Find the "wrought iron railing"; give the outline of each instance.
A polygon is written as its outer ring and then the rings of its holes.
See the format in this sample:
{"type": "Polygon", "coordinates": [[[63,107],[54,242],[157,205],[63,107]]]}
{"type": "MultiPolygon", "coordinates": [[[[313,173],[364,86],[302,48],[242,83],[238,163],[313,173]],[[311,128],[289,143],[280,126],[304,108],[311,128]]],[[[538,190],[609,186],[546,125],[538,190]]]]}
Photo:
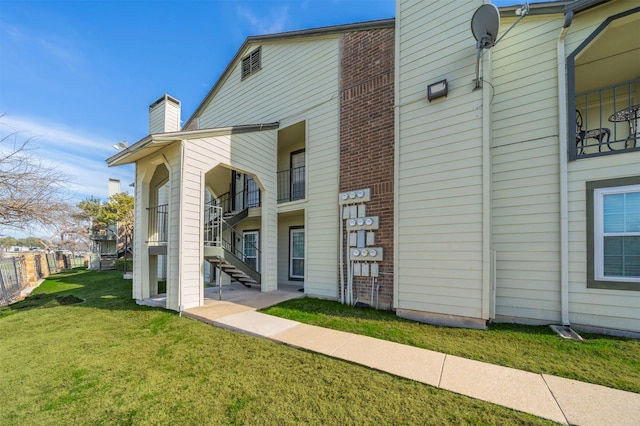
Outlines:
{"type": "Polygon", "coordinates": [[[304,199],[306,194],[305,181],[305,166],[299,167],[277,172],[277,202],[280,203],[304,199]]]}
{"type": "MultiPolygon", "coordinates": [[[[637,96],[640,91],[640,79],[633,80],[577,94],[574,101],[575,108],[569,108],[570,129],[575,129],[575,147],[571,146],[569,151],[575,157],[587,157],[635,150],[640,149],[638,129],[637,125],[640,118],[640,100],[637,96]]],[[[569,142],[573,144],[572,137],[569,142]]]]}
{"type": "Polygon", "coordinates": [[[260,190],[256,184],[255,188],[247,189],[237,192],[232,196],[231,192],[225,193],[213,200],[210,204],[221,207],[223,215],[224,214],[248,208],[260,207],[261,203],[261,195],[260,190]]]}
{"type": "Polygon", "coordinates": [[[148,223],[148,237],[147,242],[158,244],[167,243],[168,237],[168,204],[165,204],[147,208],[149,214],[148,223]]]}

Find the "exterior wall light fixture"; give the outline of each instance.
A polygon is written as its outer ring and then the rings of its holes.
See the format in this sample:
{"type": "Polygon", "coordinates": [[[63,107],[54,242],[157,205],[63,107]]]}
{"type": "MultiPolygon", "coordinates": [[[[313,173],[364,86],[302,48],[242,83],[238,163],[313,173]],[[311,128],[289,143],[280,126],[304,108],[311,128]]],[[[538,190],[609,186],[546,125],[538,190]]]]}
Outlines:
{"type": "Polygon", "coordinates": [[[446,79],[442,80],[432,84],[428,85],[428,90],[427,97],[430,103],[434,98],[435,99],[442,97],[446,97],[448,93],[448,83],[446,79]]]}

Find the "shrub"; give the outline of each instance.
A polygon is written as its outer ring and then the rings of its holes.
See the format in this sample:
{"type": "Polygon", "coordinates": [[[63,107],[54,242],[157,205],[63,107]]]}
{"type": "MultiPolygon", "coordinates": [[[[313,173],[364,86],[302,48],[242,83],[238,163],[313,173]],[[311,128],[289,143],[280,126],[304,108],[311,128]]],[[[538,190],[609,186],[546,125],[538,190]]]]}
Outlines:
{"type": "MultiPolygon", "coordinates": [[[[125,260],[124,258],[120,258],[116,260],[114,265],[116,270],[120,271],[124,271],[125,260]]],[[[127,272],[129,272],[133,270],[133,259],[127,257],[126,262],[127,268],[127,272]]]]}

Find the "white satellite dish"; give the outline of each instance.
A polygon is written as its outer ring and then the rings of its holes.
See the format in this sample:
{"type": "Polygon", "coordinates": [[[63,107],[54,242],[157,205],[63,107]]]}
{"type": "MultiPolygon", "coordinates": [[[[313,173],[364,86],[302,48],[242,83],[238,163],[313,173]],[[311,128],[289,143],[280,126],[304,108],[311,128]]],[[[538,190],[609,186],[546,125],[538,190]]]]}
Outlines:
{"type": "Polygon", "coordinates": [[[500,15],[498,8],[492,4],[483,4],[475,11],[471,21],[471,30],[476,41],[477,57],[476,70],[475,89],[480,88],[479,65],[483,49],[489,49],[494,46],[519,22],[529,13],[529,7],[528,3],[524,3],[524,5],[515,12],[520,16],[502,36],[498,40],[497,37],[499,31],[500,15]]]}
{"type": "Polygon", "coordinates": [[[495,45],[499,28],[499,11],[495,5],[491,4],[483,4],[475,11],[471,21],[471,30],[476,41],[477,56],[476,65],[476,77],[474,90],[480,88],[479,64],[483,49],[489,49],[495,45]]]}
{"type": "Polygon", "coordinates": [[[491,48],[495,43],[499,29],[499,10],[494,4],[483,4],[475,11],[471,21],[471,28],[473,35],[477,42],[477,46],[482,49],[491,48]]]}

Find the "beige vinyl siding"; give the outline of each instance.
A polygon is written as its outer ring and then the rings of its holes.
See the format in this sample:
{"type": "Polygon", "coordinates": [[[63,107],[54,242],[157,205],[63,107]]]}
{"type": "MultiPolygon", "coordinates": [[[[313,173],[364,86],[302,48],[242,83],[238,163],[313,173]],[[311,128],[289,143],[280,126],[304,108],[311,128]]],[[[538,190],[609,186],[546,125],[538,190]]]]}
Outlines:
{"type": "MultiPolygon", "coordinates": [[[[496,88],[492,111],[492,247],[496,254],[496,315],[534,319],[540,321],[560,321],[560,234],[559,153],[556,48],[557,36],[562,24],[562,15],[541,17],[529,16],[518,24],[501,43],[492,50],[493,70],[493,83],[496,88]]],[[[501,23],[505,29],[514,21],[510,20],[501,23]]]]}
{"type": "Polygon", "coordinates": [[[167,269],[167,297],[166,308],[174,310],[179,310],[180,302],[179,298],[180,284],[179,254],[181,250],[180,232],[179,225],[181,217],[180,205],[181,193],[181,186],[180,181],[182,173],[181,168],[181,158],[180,143],[175,143],[163,153],[169,162],[167,166],[169,173],[170,198],[168,218],[167,255],[168,260],[167,269]]]}
{"type": "MultiPolygon", "coordinates": [[[[156,274],[150,270],[149,260],[148,231],[148,208],[151,202],[150,198],[152,192],[156,188],[150,188],[150,183],[153,178],[155,170],[158,164],[164,164],[169,172],[168,191],[169,200],[164,200],[170,204],[168,239],[167,249],[169,254],[167,268],[167,308],[177,310],[179,306],[178,296],[179,282],[177,256],[179,252],[179,230],[175,224],[179,223],[180,213],[178,206],[180,189],[180,153],[179,144],[174,144],[155,154],[136,163],[135,200],[134,212],[135,220],[133,249],[134,259],[144,259],[144,261],[136,261],[138,267],[134,268],[133,285],[133,297],[138,300],[150,297],[150,277],[156,274]]],[[[157,205],[156,199],[153,206],[157,205]]]]}
{"type": "MultiPolygon", "coordinates": [[[[309,294],[333,298],[337,297],[338,268],[337,264],[338,236],[337,200],[338,188],[339,101],[338,96],[339,78],[339,36],[324,38],[284,41],[262,44],[262,69],[244,80],[240,80],[240,62],[223,83],[198,119],[199,127],[203,128],[242,124],[269,122],[280,122],[281,129],[304,120],[306,121],[306,203],[300,208],[305,208],[306,268],[305,286],[309,294]]],[[[269,215],[268,223],[274,223],[270,232],[276,233],[277,208],[265,206],[263,198],[262,215],[269,215]]],[[[261,157],[256,152],[255,163],[263,163],[265,158],[274,157],[273,166],[277,164],[277,142],[270,145],[270,152],[261,157]]],[[[253,170],[256,164],[248,164],[244,170],[253,170]]],[[[247,46],[245,54],[253,50],[256,46],[247,46]]],[[[277,241],[274,235],[272,242],[274,251],[277,241]]],[[[274,169],[272,176],[275,185],[276,174],[274,169]]],[[[262,241],[267,242],[266,238],[261,234],[262,241]]]]}
{"type": "Polygon", "coordinates": [[[149,134],[160,133],[164,131],[164,127],[166,108],[166,103],[160,103],[153,108],[149,113],[149,134]]]}
{"type": "MultiPolygon", "coordinates": [[[[284,121],[288,118],[337,96],[339,48],[338,36],[326,39],[283,42],[262,45],[262,70],[244,80],[240,80],[240,61],[199,117],[199,128],[208,128],[244,124],[254,124],[266,122],[284,121]]],[[[245,55],[257,46],[247,46],[245,55]]]]}
{"type": "Polygon", "coordinates": [[[483,261],[482,242],[482,148],[481,91],[473,92],[472,80],[475,76],[475,51],[469,28],[469,20],[480,1],[465,4],[443,1],[421,2],[402,1],[397,4],[396,52],[398,68],[396,81],[398,110],[397,114],[396,177],[397,230],[396,235],[396,308],[476,318],[482,318],[483,261]],[[426,85],[446,77],[449,83],[449,97],[430,103],[425,99],[426,85]]]}
{"type": "MultiPolygon", "coordinates": [[[[148,219],[142,215],[147,211],[143,197],[143,191],[144,183],[143,179],[145,171],[148,166],[145,164],[136,163],[135,170],[134,201],[134,214],[133,245],[133,259],[142,259],[147,256],[147,247],[145,243],[148,226],[148,219]]],[[[143,283],[144,277],[148,277],[148,272],[145,274],[141,265],[146,262],[136,262],[138,266],[133,268],[132,297],[137,300],[141,300],[144,298],[143,283]]]]}
{"type": "Polygon", "coordinates": [[[337,208],[339,177],[339,99],[334,99],[308,113],[306,157],[307,165],[307,202],[305,206],[305,243],[307,249],[305,263],[306,270],[305,285],[305,292],[310,295],[327,298],[338,298],[338,229],[339,225],[337,208]]]}
{"type": "Polygon", "coordinates": [[[202,232],[202,224],[204,196],[204,174],[220,164],[255,174],[256,180],[262,189],[262,221],[260,225],[262,290],[274,290],[277,284],[276,255],[276,228],[275,205],[276,199],[275,180],[276,150],[272,149],[276,142],[275,130],[262,132],[244,133],[185,141],[184,168],[181,203],[182,207],[181,225],[183,246],[180,251],[180,269],[182,273],[182,302],[185,308],[201,305],[202,292],[201,288],[204,266],[202,232]]]}

